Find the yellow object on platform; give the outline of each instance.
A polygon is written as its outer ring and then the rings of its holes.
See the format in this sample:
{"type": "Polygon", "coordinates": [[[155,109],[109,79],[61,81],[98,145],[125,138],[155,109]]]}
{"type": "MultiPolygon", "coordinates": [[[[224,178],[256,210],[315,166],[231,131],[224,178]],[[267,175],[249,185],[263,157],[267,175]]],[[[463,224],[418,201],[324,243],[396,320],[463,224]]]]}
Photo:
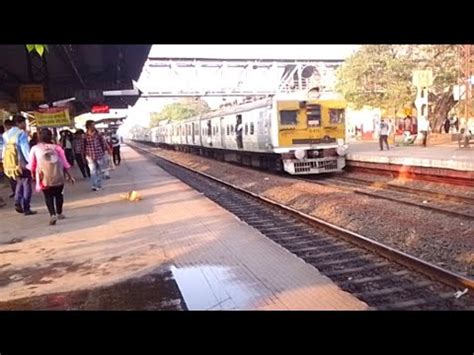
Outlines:
{"type": "Polygon", "coordinates": [[[124,195],[121,195],[121,199],[122,198],[131,202],[136,202],[143,199],[142,198],[136,191],[132,191],[124,195]]]}

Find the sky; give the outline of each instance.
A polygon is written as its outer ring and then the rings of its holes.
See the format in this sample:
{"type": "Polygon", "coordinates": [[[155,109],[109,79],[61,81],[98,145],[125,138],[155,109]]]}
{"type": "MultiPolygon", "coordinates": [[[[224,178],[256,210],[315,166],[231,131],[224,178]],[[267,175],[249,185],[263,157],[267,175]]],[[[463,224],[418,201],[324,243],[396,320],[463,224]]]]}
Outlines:
{"type": "Polygon", "coordinates": [[[230,58],[245,59],[344,59],[360,47],[357,45],[257,45],[252,45],[153,45],[150,51],[149,57],[178,57],[187,58],[191,57],[198,58],[222,58],[226,59],[230,58]]]}
{"type": "MultiPolygon", "coordinates": [[[[358,49],[360,45],[153,45],[148,57],[181,58],[217,58],[228,59],[232,58],[241,59],[345,59],[358,49]]],[[[148,125],[149,111],[158,112],[166,105],[176,100],[169,99],[140,99],[130,112],[130,119],[128,124],[148,125]]],[[[154,69],[151,75],[142,74],[138,82],[140,88],[151,89],[155,86],[182,85],[182,83],[173,83],[167,75],[167,69],[154,69]]],[[[218,86],[222,84],[219,79],[211,72],[207,72],[199,79],[209,87],[218,86]]],[[[222,98],[205,98],[213,109],[222,103],[222,98]]],[[[253,78],[255,85],[261,85],[262,79],[253,78]]],[[[229,82],[232,82],[231,73],[229,72],[229,82]]],[[[179,76],[186,77],[186,73],[179,76]]],[[[276,82],[280,81],[278,76],[276,82]]]]}

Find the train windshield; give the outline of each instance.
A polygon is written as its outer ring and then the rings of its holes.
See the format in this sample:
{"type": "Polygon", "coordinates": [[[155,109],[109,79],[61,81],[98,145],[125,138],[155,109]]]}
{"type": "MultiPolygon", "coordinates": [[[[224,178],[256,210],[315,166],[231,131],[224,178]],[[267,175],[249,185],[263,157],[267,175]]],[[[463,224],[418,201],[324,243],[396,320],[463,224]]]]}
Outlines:
{"type": "Polygon", "coordinates": [[[297,123],[297,111],[295,110],[284,110],[280,111],[280,121],[281,125],[296,125],[297,123]]]}
{"type": "Polygon", "coordinates": [[[330,124],[343,124],[345,119],[345,110],[343,109],[331,109],[330,108],[329,113],[330,124]]]}

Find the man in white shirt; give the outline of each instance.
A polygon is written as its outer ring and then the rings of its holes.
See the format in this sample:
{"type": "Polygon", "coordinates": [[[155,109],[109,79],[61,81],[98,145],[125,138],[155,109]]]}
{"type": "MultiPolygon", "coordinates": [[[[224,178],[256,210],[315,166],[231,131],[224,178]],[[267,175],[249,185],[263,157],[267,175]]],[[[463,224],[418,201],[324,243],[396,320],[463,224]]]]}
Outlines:
{"type": "Polygon", "coordinates": [[[113,161],[115,165],[116,166],[120,165],[121,160],[120,151],[120,138],[116,132],[111,135],[111,140],[113,151],[113,161]]]}
{"type": "Polygon", "coordinates": [[[383,145],[384,141],[387,148],[388,151],[389,149],[388,140],[388,136],[390,132],[390,127],[388,123],[384,122],[384,119],[381,119],[379,126],[379,140],[380,150],[383,151],[383,145]]]}
{"type": "Polygon", "coordinates": [[[418,130],[423,136],[423,143],[422,141],[423,147],[426,147],[427,138],[428,132],[430,128],[429,122],[426,118],[422,117],[421,117],[419,118],[418,119],[418,130]]]}

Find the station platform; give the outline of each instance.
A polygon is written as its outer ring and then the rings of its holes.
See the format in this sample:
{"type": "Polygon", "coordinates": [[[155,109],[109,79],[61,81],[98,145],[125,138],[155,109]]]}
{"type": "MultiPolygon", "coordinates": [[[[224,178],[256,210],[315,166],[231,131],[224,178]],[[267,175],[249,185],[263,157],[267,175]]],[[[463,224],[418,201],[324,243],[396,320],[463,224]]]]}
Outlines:
{"type": "MultiPolygon", "coordinates": [[[[207,198],[167,173],[145,157],[125,145],[122,149],[123,163],[111,173],[111,179],[104,181],[104,190],[96,192],[90,191],[88,181],[82,180],[66,187],[64,213],[67,218],[54,226],[48,226],[49,217],[40,194],[34,194],[32,209],[37,210],[38,215],[24,216],[14,212],[7,187],[0,188],[0,194],[9,204],[0,209],[0,309],[134,309],[132,297],[145,298],[143,292],[133,297],[134,283],[110,293],[107,303],[94,302],[93,298],[101,296],[97,293],[89,293],[79,307],[70,307],[64,300],[68,294],[82,290],[95,290],[160,272],[176,284],[185,309],[196,310],[365,310],[367,305],[340,289],[329,279],[319,273],[316,269],[290,253],[207,198]],[[143,200],[135,202],[126,201],[120,196],[132,190],[138,191],[143,200]],[[41,298],[54,294],[63,295],[62,303],[38,302],[41,298]],[[121,294],[122,300],[113,306],[117,293],[121,294]]],[[[152,305],[156,292],[148,295],[141,305],[143,309],[160,309],[152,305]]]]}
{"type": "Polygon", "coordinates": [[[424,147],[416,146],[390,147],[389,151],[385,150],[381,151],[377,142],[357,142],[349,145],[349,149],[347,157],[347,166],[350,168],[356,168],[377,169],[403,173],[403,172],[424,175],[431,175],[440,177],[465,179],[467,180],[474,179],[474,148],[459,148],[457,143],[448,144],[424,147]]]}

